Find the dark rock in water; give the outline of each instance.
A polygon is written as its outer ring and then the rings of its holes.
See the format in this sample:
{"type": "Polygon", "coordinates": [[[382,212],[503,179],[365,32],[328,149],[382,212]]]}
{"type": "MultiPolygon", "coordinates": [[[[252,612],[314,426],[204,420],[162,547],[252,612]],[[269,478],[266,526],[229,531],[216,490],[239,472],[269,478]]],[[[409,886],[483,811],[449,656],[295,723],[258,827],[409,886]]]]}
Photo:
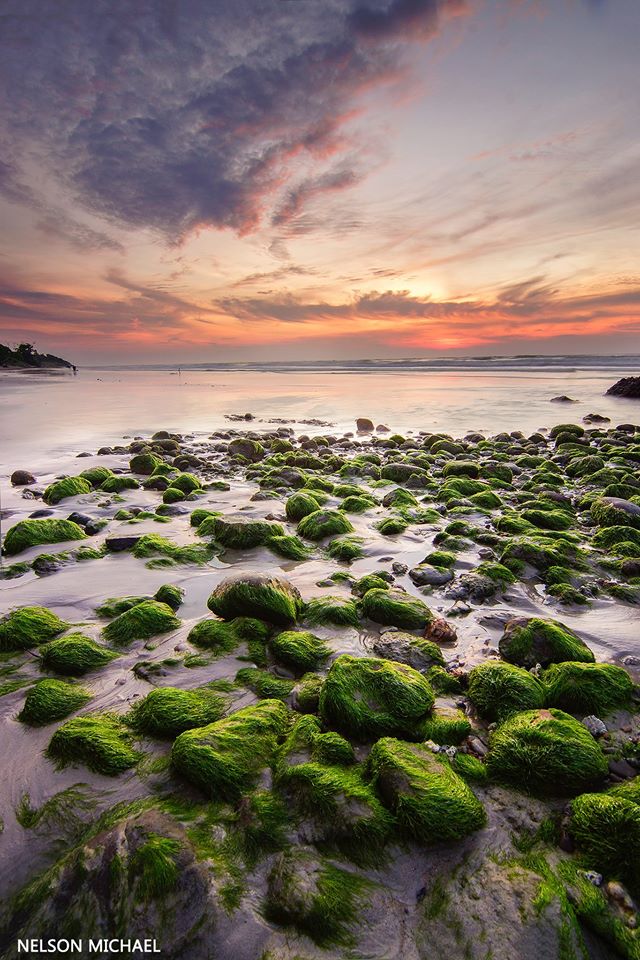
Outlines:
{"type": "Polygon", "coordinates": [[[17,470],[12,473],[10,480],[13,486],[19,486],[31,484],[36,482],[36,478],[29,472],[25,470],[17,470]]]}
{"type": "Polygon", "coordinates": [[[481,574],[469,573],[461,576],[456,585],[446,592],[447,599],[460,600],[470,600],[474,602],[481,602],[494,596],[498,589],[497,584],[490,578],[481,574]]]}
{"type": "Polygon", "coordinates": [[[106,455],[110,455],[114,452],[112,448],[110,447],[104,446],[100,448],[99,448],[96,455],[101,456],[106,455]]]}
{"type": "Polygon", "coordinates": [[[380,424],[376,426],[376,431],[379,432],[390,432],[390,428],[384,424],[380,424]]]}
{"type": "Polygon", "coordinates": [[[640,399],[640,376],[622,378],[607,390],[607,394],[617,396],[636,399],[640,399]]]}
{"type": "Polygon", "coordinates": [[[366,418],[358,418],[356,422],[357,430],[360,432],[372,432],[374,429],[374,424],[370,419],[366,418]]]}
{"type": "Polygon", "coordinates": [[[34,511],[29,515],[29,519],[37,519],[47,517],[53,515],[54,511],[50,509],[41,509],[34,511]]]}
{"type": "Polygon", "coordinates": [[[417,670],[428,670],[432,665],[442,665],[442,658],[431,655],[434,651],[429,651],[429,646],[418,638],[411,634],[400,632],[389,631],[376,638],[372,644],[372,648],[375,654],[381,658],[405,664],[417,670]]]}
{"type": "Polygon", "coordinates": [[[92,456],[93,455],[89,452],[84,451],[78,454],[77,453],[77,458],[87,458],[92,456]]]}
{"type": "Polygon", "coordinates": [[[425,638],[437,643],[457,643],[457,633],[454,627],[443,618],[436,617],[428,623],[425,632],[425,638]]]}
{"type": "Polygon", "coordinates": [[[590,423],[606,423],[610,422],[610,418],[596,413],[591,413],[583,417],[583,422],[590,423]]]}
{"type": "Polygon", "coordinates": [[[627,423],[622,423],[624,424],[619,424],[616,428],[617,431],[633,434],[637,432],[640,428],[636,425],[627,423]]]}
{"type": "Polygon", "coordinates": [[[450,570],[441,570],[429,564],[420,564],[409,571],[409,576],[413,583],[418,586],[440,586],[444,585],[452,580],[454,575],[450,570]]]}
{"type": "Polygon", "coordinates": [[[85,533],[90,536],[96,535],[101,532],[105,524],[104,520],[102,520],[95,518],[97,519],[90,519],[88,523],[84,527],[85,533]]]}
{"type": "Polygon", "coordinates": [[[85,527],[92,522],[92,518],[89,516],[78,512],[74,512],[68,516],[68,520],[77,524],[80,526],[85,527]]]}
{"type": "Polygon", "coordinates": [[[621,573],[626,577],[636,577],[640,576],[640,560],[638,559],[629,558],[622,561],[621,566],[621,573]]]}
{"type": "Polygon", "coordinates": [[[550,402],[574,403],[578,401],[571,398],[566,395],[560,395],[555,397],[551,398],[550,402]]]}
{"type": "Polygon", "coordinates": [[[141,535],[129,535],[127,536],[122,536],[108,537],[105,542],[107,549],[112,552],[120,552],[132,549],[138,543],[141,538],[141,535]]]}

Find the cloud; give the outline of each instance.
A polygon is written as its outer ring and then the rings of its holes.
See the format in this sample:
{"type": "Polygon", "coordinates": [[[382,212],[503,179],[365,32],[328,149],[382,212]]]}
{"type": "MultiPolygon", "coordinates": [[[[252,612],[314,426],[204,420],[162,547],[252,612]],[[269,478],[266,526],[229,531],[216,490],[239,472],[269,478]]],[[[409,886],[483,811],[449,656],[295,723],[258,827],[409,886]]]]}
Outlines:
{"type": "MultiPolygon", "coordinates": [[[[270,209],[277,224],[297,215],[307,201],[325,191],[349,188],[367,173],[353,166],[344,129],[361,94],[397,76],[402,64],[402,43],[432,37],[445,16],[461,13],[461,0],[325,0],[321,3],[274,0],[135,0],[67,0],[52,13],[51,0],[25,0],[9,4],[2,31],[2,80],[11,94],[1,107],[8,154],[46,172],[86,210],[126,227],[151,228],[174,242],[200,226],[228,227],[241,233],[252,232],[270,209]]],[[[50,218],[42,223],[51,231],[54,225],[50,218]]]]}

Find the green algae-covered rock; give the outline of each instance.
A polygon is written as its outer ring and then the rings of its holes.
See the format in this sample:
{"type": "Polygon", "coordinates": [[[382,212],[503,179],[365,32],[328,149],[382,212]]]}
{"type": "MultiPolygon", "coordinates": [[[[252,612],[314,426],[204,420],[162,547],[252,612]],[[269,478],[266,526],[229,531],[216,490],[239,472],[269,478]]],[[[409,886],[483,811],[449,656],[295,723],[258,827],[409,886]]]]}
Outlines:
{"type": "Polygon", "coordinates": [[[96,615],[102,618],[112,619],[124,613],[143,602],[153,599],[151,596],[127,596],[123,597],[111,597],[106,599],[100,606],[96,608],[96,615]]]}
{"type": "Polygon", "coordinates": [[[304,613],[305,620],[312,625],[325,625],[330,624],[338,626],[351,626],[356,627],[358,623],[358,613],[356,604],[352,599],[338,596],[331,595],[314,598],[307,603],[304,613]]]}
{"type": "Polygon", "coordinates": [[[63,719],[83,706],[90,700],[92,695],[84,687],[56,679],[46,679],[38,682],[27,693],[22,710],[18,715],[18,720],[32,726],[42,726],[63,719]]]}
{"type": "Polygon", "coordinates": [[[461,710],[447,706],[435,705],[431,715],[425,722],[422,731],[422,735],[425,741],[431,741],[443,745],[458,745],[471,734],[471,725],[468,719],[461,710]]]}
{"type": "Polygon", "coordinates": [[[43,496],[43,501],[49,505],[55,505],[69,497],[90,493],[92,489],[91,483],[85,478],[79,476],[77,477],[66,477],[49,485],[45,490],[43,496]]]}
{"type": "Polygon", "coordinates": [[[593,519],[599,527],[607,527],[621,525],[626,525],[640,530],[640,505],[625,499],[613,497],[605,497],[595,500],[591,505],[590,511],[593,519]]]}
{"type": "Polygon", "coordinates": [[[129,489],[138,489],[140,485],[138,481],[133,477],[113,474],[105,479],[101,484],[99,488],[102,492],[108,493],[117,494],[129,489]]]}
{"type": "Polygon", "coordinates": [[[267,544],[271,537],[284,536],[284,530],[281,524],[264,520],[253,520],[243,517],[228,517],[219,516],[206,519],[198,526],[198,533],[203,536],[212,535],[219,544],[226,547],[240,550],[253,548],[267,544]]]}
{"type": "Polygon", "coordinates": [[[67,629],[70,625],[46,608],[39,606],[26,606],[13,611],[0,621],[0,651],[12,651],[29,649],[49,641],[67,629]]]}
{"type": "Polygon", "coordinates": [[[366,592],[361,600],[362,614],[378,624],[396,626],[404,630],[423,630],[434,617],[426,604],[418,598],[398,589],[373,589],[366,592]]]}
{"type": "Polygon", "coordinates": [[[608,878],[618,878],[627,884],[635,896],[640,895],[640,805],[611,791],[605,793],[587,793],[574,799],[570,806],[569,830],[580,852],[586,859],[589,866],[601,872],[608,878]]]}
{"type": "Polygon", "coordinates": [[[349,563],[364,556],[363,546],[364,542],[362,538],[351,536],[345,536],[331,540],[327,547],[327,551],[330,557],[340,562],[349,563]]]}
{"type": "Polygon", "coordinates": [[[353,527],[347,516],[339,510],[321,509],[305,515],[298,525],[298,532],[304,538],[316,541],[330,537],[335,537],[347,533],[353,532],[353,527]]]}
{"type": "Polygon", "coordinates": [[[319,510],[320,504],[313,494],[306,491],[299,491],[288,498],[285,508],[286,515],[289,520],[296,523],[305,517],[319,510]]]}
{"type": "Polygon", "coordinates": [[[129,462],[129,468],[132,473],[149,476],[153,474],[163,463],[162,459],[151,453],[141,453],[134,456],[129,462]]]}
{"type": "Polygon", "coordinates": [[[303,561],[309,559],[311,554],[309,548],[296,536],[284,534],[270,537],[266,545],[274,553],[286,559],[297,561],[303,561]]]}
{"type": "Polygon", "coordinates": [[[424,845],[459,840],[484,826],[486,818],[483,806],[462,778],[453,771],[447,762],[439,759],[427,748],[418,744],[409,744],[392,738],[383,738],[373,746],[368,761],[368,770],[371,781],[382,801],[394,815],[404,836],[424,845]]]}
{"type": "Polygon", "coordinates": [[[246,577],[230,578],[221,582],[209,597],[208,606],[211,611],[224,619],[232,619],[238,616],[254,617],[279,626],[287,626],[296,622],[303,608],[303,601],[297,589],[285,579],[265,576],[246,577]]]}
{"type": "Polygon", "coordinates": [[[103,466],[95,466],[81,472],[79,476],[89,481],[92,487],[99,487],[105,480],[114,475],[112,470],[103,466]]]}
{"type": "Polygon", "coordinates": [[[125,644],[138,639],[147,639],[153,636],[173,630],[180,626],[181,621],[175,615],[173,610],[166,604],[153,600],[146,600],[141,603],[137,604],[111,621],[103,630],[103,636],[107,642],[112,642],[118,644],[125,644]]]}
{"type": "Polygon", "coordinates": [[[634,688],[633,682],[627,671],[620,667],[610,664],[562,662],[550,666],[542,675],[541,679],[546,689],[547,704],[572,713],[581,714],[595,714],[600,717],[617,708],[624,707],[629,701],[634,688]]]}
{"type": "Polygon", "coordinates": [[[105,665],[118,656],[116,653],[101,646],[88,637],[78,633],[74,633],[52,640],[40,647],[39,652],[41,668],[69,676],[79,676],[105,665]]]}
{"type": "Polygon", "coordinates": [[[264,700],[257,704],[243,709],[207,726],[183,732],[174,742],[171,757],[174,769],[210,796],[236,802],[244,792],[254,786],[261,770],[272,762],[278,745],[286,733],[288,713],[286,707],[278,700],[264,700]]]}
{"type": "Polygon", "coordinates": [[[256,667],[247,667],[239,670],[236,675],[235,682],[251,690],[259,699],[287,701],[295,686],[295,681],[277,676],[267,670],[256,667]]]}
{"type": "Polygon", "coordinates": [[[585,662],[593,662],[595,658],[591,650],[573,631],[558,621],[539,618],[516,618],[507,623],[499,643],[499,650],[502,657],[509,662],[529,669],[539,664],[543,666],[564,661],[585,662]]]}
{"type": "Polygon", "coordinates": [[[242,642],[264,645],[269,637],[270,627],[262,621],[251,617],[237,617],[228,621],[209,619],[202,620],[193,627],[189,633],[187,639],[196,646],[220,653],[228,653],[232,651],[242,642]]]}
{"type": "Polygon", "coordinates": [[[184,590],[176,585],[170,584],[163,584],[156,592],[153,598],[159,602],[168,605],[174,612],[178,610],[183,601],[184,595],[184,590]]]}
{"type": "Polygon", "coordinates": [[[607,761],[598,744],[582,724],[571,716],[557,709],[525,711],[514,715],[502,723],[492,735],[487,763],[490,776],[496,780],[514,785],[536,794],[571,796],[593,787],[602,781],[607,773],[607,761]]]}
{"type": "Polygon", "coordinates": [[[319,696],[324,680],[323,676],[313,673],[307,673],[298,681],[293,689],[292,705],[293,709],[302,714],[316,714],[319,707],[319,696]]]}
{"type": "Polygon", "coordinates": [[[502,720],[511,714],[524,710],[540,708],[545,705],[545,689],[542,683],[532,674],[522,668],[499,661],[489,661],[471,669],[468,678],[468,696],[480,715],[489,721],[502,720]]]}
{"type": "Polygon", "coordinates": [[[108,714],[72,718],[63,724],[54,734],[45,753],[59,768],[82,763],[94,772],[113,776],[136,765],[142,754],[132,748],[131,744],[133,737],[119,718],[108,714]]]}
{"type": "Polygon", "coordinates": [[[174,738],[186,730],[207,725],[219,720],[224,713],[227,705],[226,699],[213,691],[205,689],[192,691],[171,687],[163,687],[154,690],[133,706],[126,720],[132,728],[150,736],[161,738],[174,738]]]}
{"type": "Polygon", "coordinates": [[[87,537],[83,529],[73,521],[49,518],[29,519],[20,521],[8,530],[4,539],[3,552],[7,555],[12,556],[30,547],[47,544],[86,539],[87,537]]]}
{"type": "Polygon", "coordinates": [[[300,631],[286,631],[276,635],[270,642],[270,648],[276,659],[296,672],[304,673],[313,670],[326,660],[330,654],[330,648],[321,640],[310,632],[300,631]]]}
{"type": "Polygon", "coordinates": [[[421,739],[423,726],[431,711],[434,701],[434,695],[426,678],[412,668],[400,663],[372,658],[356,658],[342,654],[331,666],[320,693],[319,712],[322,719],[329,727],[334,727],[347,736],[363,741],[391,735],[403,736],[413,740],[421,739]]]}

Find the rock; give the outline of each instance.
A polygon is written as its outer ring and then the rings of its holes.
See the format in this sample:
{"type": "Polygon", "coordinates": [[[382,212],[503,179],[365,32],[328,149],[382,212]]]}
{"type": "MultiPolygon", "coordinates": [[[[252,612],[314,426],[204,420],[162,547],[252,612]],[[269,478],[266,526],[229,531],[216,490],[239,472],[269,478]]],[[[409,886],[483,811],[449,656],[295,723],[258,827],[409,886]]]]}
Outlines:
{"type": "Polygon", "coordinates": [[[34,511],[29,515],[29,519],[35,519],[47,517],[52,516],[54,511],[50,509],[41,509],[34,511]]]}
{"type": "Polygon", "coordinates": [[[640,399],[640,376],[622,378],[618,381],[606,391],[607,395],[612,395],[635,399],[640,399]]]}
{"type": "Polygon", "coordinates": [[[590,423],[606,423],[610,422],[610,418],[600,415],[596,413],[591,413],[583,417],[583,422],[590,423]]]}
{"type": "Polygon", "coordinates": [[[446,594],[447,599],[460,600],[468,600],[479,603],[494,596],[498,590],[498,585],[489,577],[476,573],[470,573],[461,575],[457,582],[446,594]]]}
{"type": "Polygon", "coordinates": [[[413,583],[418,586],[442,586],[451,581],[454,575],[450,570],[441,570],[429,564],[420,564],[409,571],[409,576],[413,583]]]}
{"type": "Polygon", "coordinates": [[[394,561],[392,564],[392,569],[393,573],[399,576],[405,575],[408,571],[408,565],[402,562],[398,561],[394,561]]]}
{"type": "Polygon", "coordinates": [[[636,769],[628,762],[624,759],[615,760],[610,760],[608,765],[609,769],[609,773],[616,777],[623,779],[629,779],[634,778],[637,774],[636,769]]]}
{"type": "Polygon", "coordinates": [[[17,486],[28,485],[36,482],[36,478],[29,472],[25,470],[16,470],[11,475],[10,481],[13,486],[17,486]]]}
{"type": "Polygon", "coordinates": [[[573,403],[578,402],[571,398],[566,395],[560,395],[555,397],[551,398],[550,402],[567,403],[573,403]]]}
{"type": "Polygon", "coordinates": [[[425,638],[439,644],[444,643],[456,644],[457,640],[457,633],[454,627],[443,618],[435,617],[427,626],[425,630],[425,638]]]}
{"type": "Polygon", "coordinates": [[[444,662],[440,649],[429,641],[418,638],[413,635],[396,631],[390,631],[384,633],[373,641],[372,648],[376,655],[384,659],[406,664],[417,670],[424,671],[435,664],[443,666],[444,662]]]}
{"type": "Polygon", "coordinates": [[[581,874],[588,882],[597,887],[601,887],[603,880],[603,875],[593,870],[586,870],[584,871],[580,871],[581,874]]]}
{"type": "Polygon", "coordinates": [[[108,550],[112,552],[121,552],[133,549],[140,540],[142,535],[128,535],[126,536],[116,536],[106,538],[105,543],[108,550]]]}
{"type": "Polygon", "coordinates": [[[607,726],[602,720],[594,715],[590,715],[583,718],[582,723],[591,734],[596,738],[604,736],[607,732],[607,726]]]}
{"type": "Polygon", "coordinates": [[[66,518],[70,521],[76,523],[81,526],[85,527],[93,520],[90,516],[77,512],[73,512],[66,518]]]}
{"type": "Polygon", "coordinates": [[[376,431],[379,432],[390,432],[390,428],[384,424],[380,424],[376,426],[376,431]]]}
{"type": "Polygon", "coordinates": [[[357,418],[356,424],[358,432],[372,432],[374,429],[374,424],[370,419],[366,418],[357,418]]]}

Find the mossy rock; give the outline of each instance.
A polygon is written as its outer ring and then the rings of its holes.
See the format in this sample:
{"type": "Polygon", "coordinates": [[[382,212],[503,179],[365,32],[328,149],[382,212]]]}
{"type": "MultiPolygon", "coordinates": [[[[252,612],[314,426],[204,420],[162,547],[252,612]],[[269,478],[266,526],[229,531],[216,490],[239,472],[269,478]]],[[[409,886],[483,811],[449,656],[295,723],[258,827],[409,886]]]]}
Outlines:
{"type": "Polygon", "coordinates": [[[499,661],[488,661],[470,670],[468,678],[468,696],[480,715],[490,721],[502,720],[511,714],[526,710],[541,708],[545,705],[545,689],[542,683],[532,674],[523,668],[499,661]]]}
{"type": "Polygon", "coordinates": [[[196,476],[190,473],[180,473],[171,479],[171,488],[180,490],[183,494],[188,495],[202,489],[202,483],[196,476]]]}
{"type": "Polygon", "coordinates": [[[571,716],[558,709],[527,710],[514,715],[502,723],[491,737],[487,766],[490,776],[497,781],[512,784],[532,793],[543,795],[573,796],[602,782],[608,771],[607,761],[598,744],[582,724],[571,716]]]}
{"type": "Polygon", "coordinates": [[[118,656],[116,653],[99,645],[89,638],[79,633],[74,633],[53,640],[40,647],[39,652],[41,669],[48,670],[67,676],[79,676],[106,665],[118,656]]]}
{"type": "Polygon", "coordinates": [[[296,684],[293,689],[292,706],[298,712],[304,714],[316,714],[319,708],[319,698],[321,689],[325,678],[312,672],[304,675],[296,684]]]}
{"type": "Polygon", "coordinates": [[[245,687],[253,692],[259,699],[268,700],[278,700],[284,702],[288,701],[296,683],[292,680],[277,676],[267,670],[256,667],[245,667],[238,671],[235,678],[235,683],[245,687]]]}
{"type": "Polygon", "coordinates": [[[138,481],[133,477],[113,474],[103,481],[99,489],[103,492],[111,494],[119,494],[126,490],[135,489],[139,489],[140,485],[138,481]]]}
{"type": "Polygon", "coordinates": [[[261,770],[272,762],[278,745],[286,733],[288,714],[286,707],[278,700],[264,700],[257,704],[238,711],[212,724],[182,733],[174,743],[171,756],[174,769],[209,796],[234,802],[254,786],[261,770]]]}
{"type": "Polygon", "coordinates": [[[399,517],[387,517],[378,523],[376,527],[381,534],[385,536],[394,536],[402,533],[407,529],[408,523],[399,517]]]}
{"type": "Polygon", "coordinates": [[[551,665],[540,677],[546,689],[547,704],[571,713],[580,714],[594,714],[601,717],[615,709],[628,706],[635,685],[630,676],[623,668],[611,664],[563,662],[551,665]]]}
{"type": "Polygon", "coordinates": [[[168,539],[157,534],[143,534],[133,548],[134,557],[142,559],[150,559],[154,565],[161,566],[179,564],[204,564],[211,559],[212,551],[209,546],[194,543],[190,544],[180,545],[168,539]]]}
{"type": "Polygon", "coordinates": [[[640,505],[622,498],[606,497],[594,501],[591,505],[590,510],[592,518],[599,527],[606,527],[622,525],[626,525],[636,529],[640,529],[640,505]]]}
{"type": "Polygon", "coordinates": [[[151,596],[126,596],[124,597],[115,597],[107,598],[95,611],[98,617],[102,618],[111,619],[117,617],[143,602],[153,599],[151,596]]]}
{"type": "Polygon", "coordinates": [[[480,475],[480,466],[476,462],[470,461],[455,460],[446,463],[443,469],[443,477],[468,477],[477,480],[480,475]]]}
{"type": "Polygon", "coordinates": [[[18,720],[32,726],[43,726],[65,718],[86,704],[90,700],[92,695],[83,687],[63,681],[54,679],[46,679],[38,682],[27,693],[22,709],[18,715],[18,720]]]}
{"type": "Polygon", "coordinates": [[[206,519],[198,528],[198,533],[203,536],[212,535],[218,544],[228,548],[240,550],[249,549],[267,544],[271,538],[284,536],[285,531],[281,524],[263,520],[253,520],[242,517],[225,517],[219,516],[206,519]]]}
{"type": "Polygon", "coordinates": [[[264,913],[268,921],[284,927],[291,927],[308,937],[321,947],[337,946],[350,947],[356,942],[352,931],[366,897],[368,882],[352,873],[320,860],[318,854],[311,850],[299,848],[292,852],[279,854],[268,877],[267,892],[264,913]]]}
{"type": "Polygon", "coordinates": [[[347,736],[361,741],[372,740],[382,736],[396,735],[415,740],[421,739],[423,727],[430,714],[435,698],[426,678],[407,665],[375,658],[355,658],[345,654],[337,658],[331,666],[320,693],[319,714],[327,726],[337,729],[347,736]]]}
{"type": "Polygon", "coordinates": [[[244,642],[248,644],[250,648],[255,645],[264,648],[270,632],[270,627],[262,621],[252,617],[237,617],[228,621],[205,619],[194,625],[187,637],[188,641],[200,648],[211,650],[218,654],[233,652],[240,643],[244,642]]]}
{"type": "Polygon", "coordinates": [[[538,618],[516,618],[507,623],[499,643],[499,652],[506,661],[529,669],[539,664],[543,666],[566,661],[583,662],[594,662],[595,658],[588,646],[571,630],[563,624],[555,620],[538,618]]]}
{"type": "Polygon", "coordinates": [[[167,604],[152,600],[146,600],[141,603],[137,604],[110,622],[103,630],[103,636],[105,640],[119,645],[123,645],[139,639],[147,639],[153,636],[171,631],[178,628],[182,622],[175,615],[173,610],[167,604]]]}
{"type": "Polygon", "coordinates": [[[348,513],[354,513],[356,514],[363,513],[377,505],[373,497],[361,494],[346,497],[342,502],[341,509],[348,513]]]}
{"type": "Polygon", "coordinates": [[[320,509],[306,515],[298,524],[298,531],[301,536],[312,541],[317,541],[331,537],[332,538],[344,534],[353,532],[353,527],[347,516],[339,510],[320,509]]]}
{"type": "Polygon", "coordinates": [[[590,867],[602,872],[607,877],[619,878],[628,885],[634,896],[640,895],[640,805],[616,794],[612,791],[605,793],[588,793],[573,799],[570,807],[569,830],[578,848],[590,867]]]}
{"type": "Polygon", "coordinates": [[[357,627],[359,622],[356,603],[348,598],[330,595],[314,598],[306,604],[304,615],[305,620],[310,624],[315,626],[328,625],[357,627]]]}
{"type": "Polygon", "coordinates": [[[184,597],[184,590],[176,585],[170,584],[164,584],[155,593],[153,599],[170,607],[175,613],[182,604],[184,597]]]}
{"type": "Polygon", "coordinates": [[[368,771],[371,781],[382,801],[394,815],[402,832],[407,838],[426,845],[460,840],[485,825],[486,817],[483,806],[462,778],[456,774],[448,763],[437,758],[429,749],[417,744],[409,744],[392,738],[383,738],[373,746],[367,762],[368,771]]]}
{"type": "Polygon", "coordinates": [[[181,502],[186,498],[186,494],[181,490],[176,487],[169,486],[164,489],[162,499],[164,504],[171,504],[181,502]]]}
{"type": "Polygon", "coordinates": [[[296,622],[303,609],[303,602],[299,592],[291,583],[283,579],[265,576],[231,578],[222,581],[215,589],[209,598],[207,605],[212,612],[224,619],[232,619],[238,616],[254,617],[279,626],[287,626],[296,622]]]}
{"type": "Polygon", "coordinates": [[[431,716],[425,721],[422,731],[422,735],[425,741],[431,741],[441,745],[458,745],[471,734],[472,730],[470,721],[461,710],[446,706],[435,704],[431,716]]]}
{"type": "Polygon", "coordinates": [[[37,606],[26,606],[13,611],[6,616],[0,623],[0,652],[6,652],[24,650],[46,643],[69,628],[70,624],[62,620],[45,607],[37,606]]]}
{"type": "Polygon", "coordinates": [[[363,546],[364,542],[362,538],[351,536],[345,536],[331,540],[327,547],[327,551],[330,557],[340,562],[349,563],[364,556],[363,546]]]}
{"type": "Polygon", "coordinates": [[[361,597],[369,590],[374,589],[381,589],[386,590],[390,589],[390,582],[383,577],[377,574],[372,573],[363,576],[352,585],[352,591],[356,596],[361,597]]]}
{"type": "Polygon", "coordinates": [[[386,631],[372,641],[372,648],[376,655],[384,659],[406,664],[420,671],[425,671],[435,665],[445,667],[445,659],[439,646],[430,640],[407,633],[396,631],[386,631]]]}
{"type": "Polygon", "coordinates": [[[377,589],[370,590],[365,593],[361,601],[362,614],[377,623],[390,626],[396,626],[404,630],[423,630],[432,619],[433,615],[425,603],[419,599],[403,591],[394,588],[389,590],[377,589]]]}
{"type": "Polygon", "coordinates": [[[213,723],[221,718],[227,706],[227,699],[211,690],[184,690],[173,687],[162,687],[154,690],[135,705],[126,718],[128,724],[136,731],[154,737],[172,739],[187,730],[213,723]]]}
{"type": "Polygon", "coordinates": [[[261,460],[265,457],[266,452],[263,445],[259,441],[246,437],[241,437],[232,439],[228,446],[228,451],[231,456],[237,457],[241,457],[251,462],[257,462],[261,460]]]}
{"type": "Polygon", "coordinates": [[[134,456],[129,462],[129,468],[132,473],[149,476],[153,474],[163,463],[162,459],[151,453],[141,453],[134,456]]]}
{"type": "Polygon", "coordinates": [[[305,517],[319,510],[320,504],[313,494],[305,491],[299,491],[288,498],[285,507],[286,516],[291,521],[297,523],[305,517]]]}
{"type": "Polygon", "coordinates": [[[90,493],[92,489],[91,483],[84,477],[76,476],[78,477],[66,477],[49,485],[45,490],[43,496],[43,501],[49,505],[55,505],[67,498],[90,493]]]}
{"type": "Polygon", "coordinates": [[[60,768],[81,763],[94,772],[111,776],[116,775],[136,765],[142,755],[131,747],[133,737],[121,719],[109,714],[76,717],[66,721],[54,734],[45,753],[60,768]]]}
{"type": "Polygon", "coordinates": [[[310,632],[300,631],[286,631],[276,635],[270,642],[270,648],[276,659],[296,672],[306,673],[315,669],[329,657],[331,651],[329,647],[321,640],[310,632]]]}
{"type": "Polygon", "coordinates": [[[79,476],[89,481],[92,487],[99,487],[105,480],[114,475],[112,470],[103,466],[95,466],[81,472],[79,476]]]}
{"type": "Polygon", "coordinates": [[[190,525],[197,528],[201,525],[203,521],[211,517],[215,517],[220,515],[220,512],[206,508],[197,507],[190,513],[190,525]]]}
{"type": "Polygon", "coordinates": [[[306,561],[311,555],[310,549],[296,536],[285,534],[271,537],[266,544],[271,551],[279,556],[295,561],[306,561]]]}
{"type": "Polygon", "coordinates": [[[28,519],[20,521],[8,530],[4,539],[3,552],[10,557],[31,547],[54,543],[88,539],[82,527],[70,520],[42,518],[44,519],[28,519]]]}

